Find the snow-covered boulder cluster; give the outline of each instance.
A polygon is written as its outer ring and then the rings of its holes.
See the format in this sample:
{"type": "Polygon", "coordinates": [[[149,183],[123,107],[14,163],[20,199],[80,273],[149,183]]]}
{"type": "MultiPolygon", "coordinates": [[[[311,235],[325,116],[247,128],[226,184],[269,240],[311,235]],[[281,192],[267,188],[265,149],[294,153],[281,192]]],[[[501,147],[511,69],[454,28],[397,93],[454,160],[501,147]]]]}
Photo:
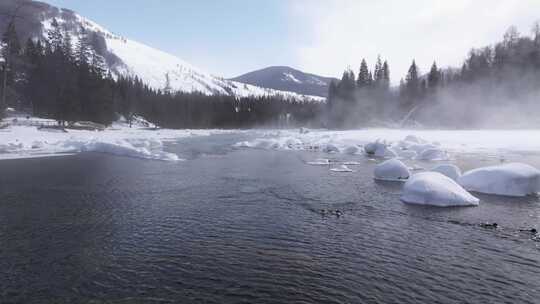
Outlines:
{"type": "Polygon", "coordinates": [[[340,132],[327,132],[302,128],[297,132],[281,131],[275,132],[271,131],[263,134],[261,138],[251,140],[237,143],[234,147],[262,149],[283,150],[302,150],[335,154],[339,153],[353,155],[364,154],[369,157],[387,159],[396,158],[407,160],[438,161],[451,159],[449,155],[437,142],[429,142],[416,136],[410,135],[401,140],[395,141],[389,141],[380,139],[373,141],[367,141],[361,137],[351,136],[346,136],[340,132]]]}
{"type": "Polygon", "coordinates": [[[408,168],[404,163],[399,160],[394,158],[386,161],[376,166],[374,170],[374,177],[376,180],[389,181],[403,181],[407,180],[410,176],[410,172],[408,168]]]}
{"type": "Polygon", "coordinates": [[[479,204],[479,199],[473,196],[454,181],[448,177],[438,172],[423,172],[414,175],[405,183],[401,200],[406,203],[437,206],[439,207],[462,206],[475,206],[479,204]]]}
{"type": "Polygon", "coordinates": [[[404,140],[400,141],[395,144],[395,149],[397,150],[397,154],[401,157],[407,159],[414,159],[426,161],[448,160],[449,156],[447,152],[440,147],[440,144],[436,143],[430,143],[418,137],[412,135],[408,135],[404,140]]]}
{"type": "Polygon", "coordinates": [[[410,135],[403,140],[391,144],[385,141],[377,141],[369,143],[364,147],[366,154],[377,157],[386,158],[391,158],[398,157],[401,159],[413,159],[427,161],[447,160],[450,158],[448,153],[435,143],[430,143],[418,137],[410,135]]]}
{"type": "Polygon", "coordinates": [[[540,170],[526,164],[518,163],[510,163],[501,165],[480,168],[469,171],[459,178],[459,183],[467,190],[480,193],[510,196],[526,196],[540,192],[540,170]]]}
{"type": "Polygon", "coordinates": [[[540,193],[540,170],[526,164],[518,163],[510,163],[501,165],[484,167],[471,170],[462,175],[460,170],[457,166],[450,164],[439,165],[429,171],[412,175],[405,184],[401,201],[408,203],[438,206],[442,207],[453,206],[474,206],[479,204],[479,200],[467,191],[471,191],[486,194],[509,196],[521,196],[534,195],[540,193]]]}

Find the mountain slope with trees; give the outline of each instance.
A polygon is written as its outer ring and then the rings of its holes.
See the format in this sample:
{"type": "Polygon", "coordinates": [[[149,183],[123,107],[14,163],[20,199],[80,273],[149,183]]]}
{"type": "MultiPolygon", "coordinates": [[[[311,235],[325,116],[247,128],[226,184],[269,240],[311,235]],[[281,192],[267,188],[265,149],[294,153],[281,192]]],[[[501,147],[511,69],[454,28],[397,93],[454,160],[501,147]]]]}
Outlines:
{"type": "Polygon", "coordinates": [[[201,92],[185,93],[165,89],[159,90],[154,89],[137,77],[113,77],[111,71],[107,68],[106,59],[97,52],[91,40],[96,36],[81,28],[76,40],[54,17],[44,39],[29,38],[23,43],[18,33],[15,18],[11,18],[2,37],[1,57],[4,61],[0,78],[3,87],[0,102],[0,116],[7,106],[23,110],[36,116],[56,119],[60,125],[76,121],[91,121],[109,125],[121,115],[129,120],[136,115],[141,115],[157,125],[173,128],[240,128],[269,125],[281,125],[285,126],[304,125],[314,121],[320,106],[320,102],[292,101],[287,97],[276,95],[239,97],[226,94],[207,95],[201,92]]]}
{"type": "MultiPolygon", "coordinates": [[[[232,95],[240,97],[257,96],[275,96],[279,95],[285,98],[299,100],[307,100],[314,99],[322,102],[323,98],[306,96],[291,92],[281,91],[240,83],[215,76],[199,69],[177,57],[116,34],[68,9],[61,9],[42,2],[29,0],[1,0],[0,5],[0,16],[7,16],[16,11],[17,18],[13,20],[18,32],[21,41],[25,41],[29,38],[42,40],[46,37],[54,18],[64,33],[68,33],[74,43],[80,39],[83,29],[90,38],[90,42],[93,50],[104,59],[105,66],[115,78],[122,77],[138,78],[150,87],[157,90],[168,90],[191,93],[196,92],[208,95],[232,95]]],[[[9,24],[9,18],[0,18],[0,32],[4,32],[9,24]]]]}

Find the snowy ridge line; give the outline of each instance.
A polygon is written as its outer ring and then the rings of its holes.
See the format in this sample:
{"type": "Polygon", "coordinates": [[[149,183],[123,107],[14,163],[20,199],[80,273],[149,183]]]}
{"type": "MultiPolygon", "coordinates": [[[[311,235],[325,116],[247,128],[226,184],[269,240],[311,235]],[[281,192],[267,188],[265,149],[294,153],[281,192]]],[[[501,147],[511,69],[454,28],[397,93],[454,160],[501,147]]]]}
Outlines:
{"type": "MultiPolygon", "coordinates": [[[[323,102],[327,99],[322,97],[303,95],[292,92],[282,91],[254,86],[225,79],[204,71],[173,55],[138,42],[113,33],[97,23],[78,14],[73,14],[73,18],[68,20],[59,15],[54,17],[60,25],[69,28],[68,33],[72,36],[73,46],[80,40],[79,28],[83,27],[88,32],[94,32],[104,38],[106,45],[106,50],[111,54],[119,58],[121,62],[108,63],[107,67],[115,79],[121,76],[128,77],[137,77],[150,87],[157,90],[164,90],[167,86],[167,76],[169,80],[169,86],[172,91],[192,93],[196,92],[208,95],[233,95],[239,97],[267,97],[278,96],[288,101],[313,102],[323,102]]],[[[41,22],[43,27],[42,34],[43,39],[48,39],[47,32],[51,28],[52,18],[44,18],[41,22]]]]}

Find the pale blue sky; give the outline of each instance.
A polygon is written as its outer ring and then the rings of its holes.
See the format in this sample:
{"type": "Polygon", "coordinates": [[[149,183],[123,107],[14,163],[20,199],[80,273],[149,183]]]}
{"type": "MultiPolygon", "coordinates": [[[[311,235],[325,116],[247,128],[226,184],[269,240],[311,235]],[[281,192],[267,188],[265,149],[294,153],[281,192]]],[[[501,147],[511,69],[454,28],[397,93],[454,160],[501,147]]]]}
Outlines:
{"type": "Polygon", "coordinates": [[[288,65],[305,71],[327,76],[340,76],[343,70],[349,66],[357,71],[362,58],[366,58],[369,65],[373,66],[378,54],[389,61],[392,81],[395,85],[405,74],[414,57],[422,71],[427,71],[435,59],[441,67],[460,66],[471,47],[481,47],[501,40],[504,33],[510,25],[515,25],[525,35],[529,35],[532,24],[539,18],[540,0],[343,0],[42,0],[54,5],[72,9],[112,31],[123,36],[169,52],[213,74],[231,77],[271,65],[288,65]]]}
{"type": "Polygon", "coordinates": [[[116,33],[171,53],[193,64],[213,73],[230,77],[269,65],[295,65],[286,46],[293,44],[294,40],[288,29],[288,0],[255,1],[251,0],[216,1],[142,0],[44,0],[53,5],[71,9],[116,33]]]}

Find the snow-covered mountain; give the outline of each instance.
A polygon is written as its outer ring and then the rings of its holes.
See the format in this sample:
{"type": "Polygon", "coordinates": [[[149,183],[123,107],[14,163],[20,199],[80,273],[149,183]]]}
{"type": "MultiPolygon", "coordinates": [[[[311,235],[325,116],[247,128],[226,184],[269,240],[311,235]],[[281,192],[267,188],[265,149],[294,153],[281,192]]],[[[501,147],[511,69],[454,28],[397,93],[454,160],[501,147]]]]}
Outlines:
{"type": "MultiPolygon", "coordinates": [[[[93,46],[96,52],[104,58],[108,68],[115,77],[126,76],[137,77],[152,88],[164,90],[169,87],[172,91],[193,92],[199,92],[210,95],[217,94],[235,95],[240,97],[251,96],[273,96],[278,95],[292,100],[307,101],[322,101],[323,98],[261,87],[225,79],[199,69],[175,56],[121,36],[110,31],[96,23],[68,9],[61,9],[42,2],[27,0],[1,0],[0,5],[0,13],[11,13],[19,2],[25,3],[17,13],[25,18],[16,18],[16,26],[23,38],[47,39],[47,32],[54,18],[64,30],[71,35],[74,45],[79,38],[83,27],[93,38],[93,46]]],[[[8,19],[0,14],[0,30],[4,30],[8,19]]]]}
{"type": "Polygon", "coordinates": [[[251,72],[232,79],[232,80],[257,86],[265,87],[279,90],[295,92],[299,94],[312,95],[323,97],[327,96],[330,83],[333,80],[337,81],[337,79],[310,74],[285,66],[274,66],[251,72]]]}

